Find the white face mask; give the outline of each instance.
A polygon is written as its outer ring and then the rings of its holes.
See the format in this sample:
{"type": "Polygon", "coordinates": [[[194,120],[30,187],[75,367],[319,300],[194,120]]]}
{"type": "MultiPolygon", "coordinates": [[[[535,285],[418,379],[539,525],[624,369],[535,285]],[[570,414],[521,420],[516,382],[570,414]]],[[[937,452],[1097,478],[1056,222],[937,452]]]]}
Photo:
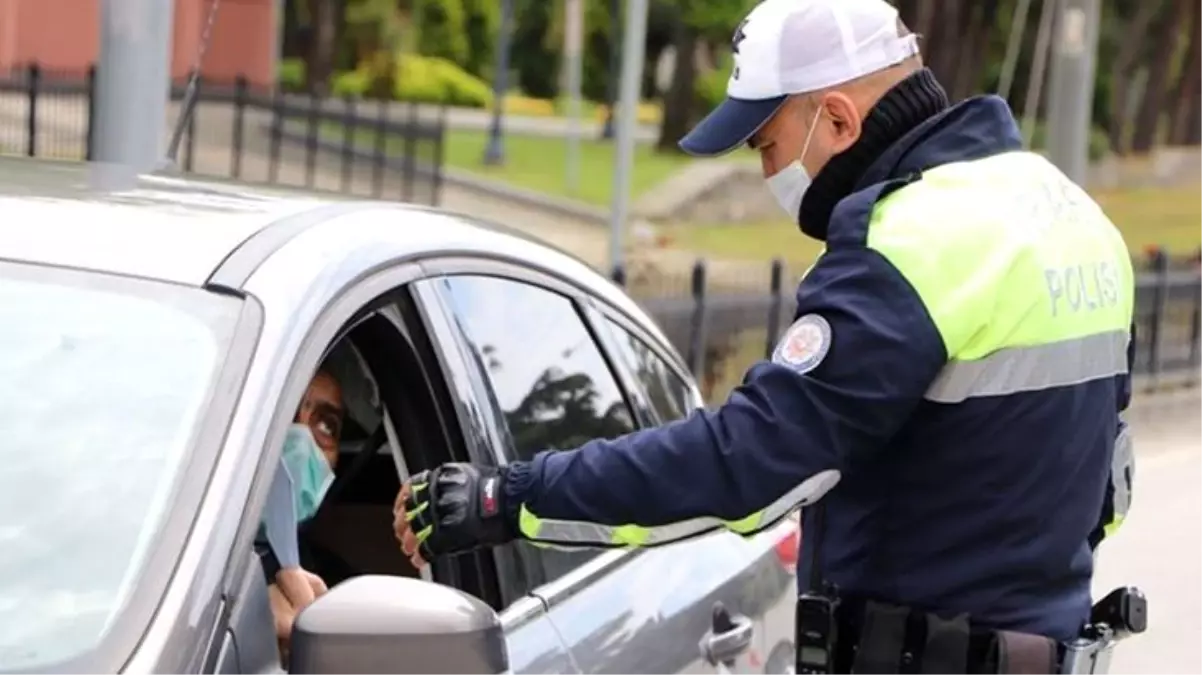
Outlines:
{"type": "Polygon", "coordinates": [[[812,183],[812,179],[804,167],[802,162],[808,150],[821,111],[820,107],[816,112],[812,120],[799,158],[765,180],[767,185],[780,206],[794,221],[799,217],[800,207],[806,192],[812,183]]]}

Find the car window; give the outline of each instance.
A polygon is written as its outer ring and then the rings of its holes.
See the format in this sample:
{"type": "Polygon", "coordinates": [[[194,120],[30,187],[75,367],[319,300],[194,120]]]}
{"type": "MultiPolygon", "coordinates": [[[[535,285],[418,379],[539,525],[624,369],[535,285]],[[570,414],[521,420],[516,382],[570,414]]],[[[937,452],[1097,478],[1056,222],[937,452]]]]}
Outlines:
{"type": "MultiPolygon", "coordinates": [[[[442,280],[451,308],[489,379],[511,439],[507,460],[528,460],[544,449],[570,449],[594,438],[613,438],[637,428],[621,389],[574,303],[567,297],[533,285],[494,277],[456,276],[442,280]]],[[[523,557],[538,560],[543,569],[532,576],[547,583],[598,554],[598,550],[568,551],[532,547],[520,541],[517,545],[530,548],[523,557]]]]}
{"type": "Polygon", "coordinates": [[[6,441],[0,448],[0,662],[6,670],[26,672],[76,657],[97,646],[138,583],[153,540],[166,515],[236,320],[241,301],[195,289],[138,280],[99,283],[113,278],[95,274],[56,272],[55,282],[47,279],[48,272],[14,265],[0,266],[0,423],[6,441]]]}
{"type": "Polygon", "coordinates": [[[663,422],[684,418],[696,407],[692,387],[683,379],[648,345],[614,321],[606,318],[606,322],[613,336],[616,349],[620,351],[624,360],[628,363],[632,373],[644,388],[652,408],[663,422]]]}

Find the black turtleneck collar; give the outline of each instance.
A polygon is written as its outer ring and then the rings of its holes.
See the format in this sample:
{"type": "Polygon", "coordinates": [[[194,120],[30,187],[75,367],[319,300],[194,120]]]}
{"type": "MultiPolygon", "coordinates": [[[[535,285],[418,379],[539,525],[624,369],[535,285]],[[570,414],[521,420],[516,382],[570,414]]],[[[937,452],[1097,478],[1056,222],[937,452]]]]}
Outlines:
{"type": "Polygon", "coordinates": [[[844,152],[832,158],[818,174],[805,194],[799,213],[799,223],[804,234],[825,241],[830,217],[837,203],[856,190],[861,177],[871,164],[894,143],[924,122],[947,109],[950,105],[946,93],[928,68],[922,68],[894,86],[879,100],[864,119],[860,139],[844,152]]]}

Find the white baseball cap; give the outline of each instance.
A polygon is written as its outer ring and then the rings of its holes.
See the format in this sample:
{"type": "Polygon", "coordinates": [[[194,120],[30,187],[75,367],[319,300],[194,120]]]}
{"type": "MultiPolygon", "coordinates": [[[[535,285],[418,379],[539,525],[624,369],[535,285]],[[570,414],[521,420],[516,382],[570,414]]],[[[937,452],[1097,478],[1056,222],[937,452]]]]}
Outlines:
{"type": "Polygon", "coordinates": [[[838,85],[887,68],[919,53],[916,34],[899,35],[898,11],[884,0],[762,0],[737,27],[732,42],[734,64],[725,100],[680,141],[680,147],[690,155],[713,156],[724,154],[747,142],[781,107],[789,95],[806,93],[838,85]]]}

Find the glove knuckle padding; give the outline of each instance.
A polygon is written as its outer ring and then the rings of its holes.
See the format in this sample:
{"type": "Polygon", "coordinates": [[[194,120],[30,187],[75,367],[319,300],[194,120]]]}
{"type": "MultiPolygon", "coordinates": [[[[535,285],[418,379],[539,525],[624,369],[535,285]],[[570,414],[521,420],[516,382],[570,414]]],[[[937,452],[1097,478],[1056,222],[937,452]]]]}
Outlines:
{"type": "Polygon", "coordinates": [[[426,483],[420,486],[414,479],[411,495],[413,519],[411,527],[415,531],[422,531],[429,526],[427,536],[420,542],[419,551],[424,559],[429,560],[440,555],[469,551],[484,545],[498,544],[510,540],[505,522],[505,511],[499,506],[503,497],[501,486],[502,470],[492,467],[479,467],[468,464],[445,464],[428,472],[426,483]]]}

